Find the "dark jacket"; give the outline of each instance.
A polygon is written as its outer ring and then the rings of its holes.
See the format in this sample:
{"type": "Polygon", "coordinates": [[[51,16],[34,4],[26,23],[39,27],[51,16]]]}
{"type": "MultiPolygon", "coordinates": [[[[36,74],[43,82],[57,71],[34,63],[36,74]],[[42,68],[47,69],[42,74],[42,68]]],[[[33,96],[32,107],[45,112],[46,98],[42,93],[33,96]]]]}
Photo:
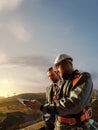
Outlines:
{"type": "Polygon", "coordinates": [[[72,83],[74,77],[70,77],[67,79],[65,81],[61,88],[61,89],[58,95],[58,101],[54,103],[49,104],[45,104],[42,109],[44,112],[53,113],[59,116],[59,115],[65,117],[69,115],[77,114],[83,110],[86,106],[90,106],[91,102],[93,87],[92,78],[91,80],[91,75],[89,73],[85,72],[80,74],[78,82],[77,82],[73,88],[72,83]]]}

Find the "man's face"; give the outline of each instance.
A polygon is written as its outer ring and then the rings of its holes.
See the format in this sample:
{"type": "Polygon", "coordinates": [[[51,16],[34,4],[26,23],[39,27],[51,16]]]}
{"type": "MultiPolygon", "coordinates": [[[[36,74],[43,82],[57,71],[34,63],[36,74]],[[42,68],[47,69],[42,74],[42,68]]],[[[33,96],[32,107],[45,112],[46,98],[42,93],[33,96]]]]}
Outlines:
{"type": "Polygon", "coordinates": [[[51,70],[47,72],[47,75],[52,82],[54,83],[58,82],[59,78],[58,74],[53,70],[51,70]]]}
{"type": "Polygon", "coordinates": [[[59,76],[62,77],[67,74],[68,74],[69,70],[68,63],[67,61],[62,61],[64,62],[60,62],[57,66],[56,64],[56,70],[59,76]]]}

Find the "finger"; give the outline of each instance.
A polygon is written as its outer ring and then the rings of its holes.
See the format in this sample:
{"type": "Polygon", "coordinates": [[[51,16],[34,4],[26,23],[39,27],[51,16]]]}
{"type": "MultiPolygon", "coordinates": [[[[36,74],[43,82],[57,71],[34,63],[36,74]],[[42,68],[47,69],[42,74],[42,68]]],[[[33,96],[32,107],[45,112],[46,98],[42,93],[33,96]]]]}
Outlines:
{"type": "Polygon", "coordinates": [[[36,100],[32,100],[32,103],[36,103],[36,100]]]}

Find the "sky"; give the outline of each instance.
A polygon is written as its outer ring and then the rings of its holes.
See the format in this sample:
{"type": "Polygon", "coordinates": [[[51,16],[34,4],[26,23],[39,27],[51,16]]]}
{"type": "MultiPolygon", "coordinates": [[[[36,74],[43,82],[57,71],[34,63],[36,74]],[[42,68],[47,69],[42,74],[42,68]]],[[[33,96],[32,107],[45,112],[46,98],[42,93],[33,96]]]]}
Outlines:
{"type": "Polygon", "coordinates": [[[17,94],[24,93],[28,93],[45,92],[47,87],[50,83],[46,73],[48,68],[53,65],[55,59],[57,55],[63,53],[68,54],[74,58],[73,64],[75,69],[79,69],[81,71],[86,71],[91,73],[93,81],[94,88],[98,88],[98,0],[0,0],[0,96],[6,96],[4,97],[11,96],[17,94]]]}

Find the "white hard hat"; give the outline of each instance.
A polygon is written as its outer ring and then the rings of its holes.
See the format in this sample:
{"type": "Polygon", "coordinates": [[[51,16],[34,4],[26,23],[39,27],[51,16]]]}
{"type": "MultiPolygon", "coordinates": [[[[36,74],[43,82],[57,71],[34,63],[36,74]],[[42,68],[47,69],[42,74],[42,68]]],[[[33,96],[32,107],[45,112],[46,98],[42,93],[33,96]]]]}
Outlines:
{"type": "Polygon", "coordinates": [[[68,60],[71,64],[73,60],[73,58],[72,57],[66,54],[61,54],[57,56],[54,62],[54,65],[56,65],[62,61],[64,60],[68,60]]]}

